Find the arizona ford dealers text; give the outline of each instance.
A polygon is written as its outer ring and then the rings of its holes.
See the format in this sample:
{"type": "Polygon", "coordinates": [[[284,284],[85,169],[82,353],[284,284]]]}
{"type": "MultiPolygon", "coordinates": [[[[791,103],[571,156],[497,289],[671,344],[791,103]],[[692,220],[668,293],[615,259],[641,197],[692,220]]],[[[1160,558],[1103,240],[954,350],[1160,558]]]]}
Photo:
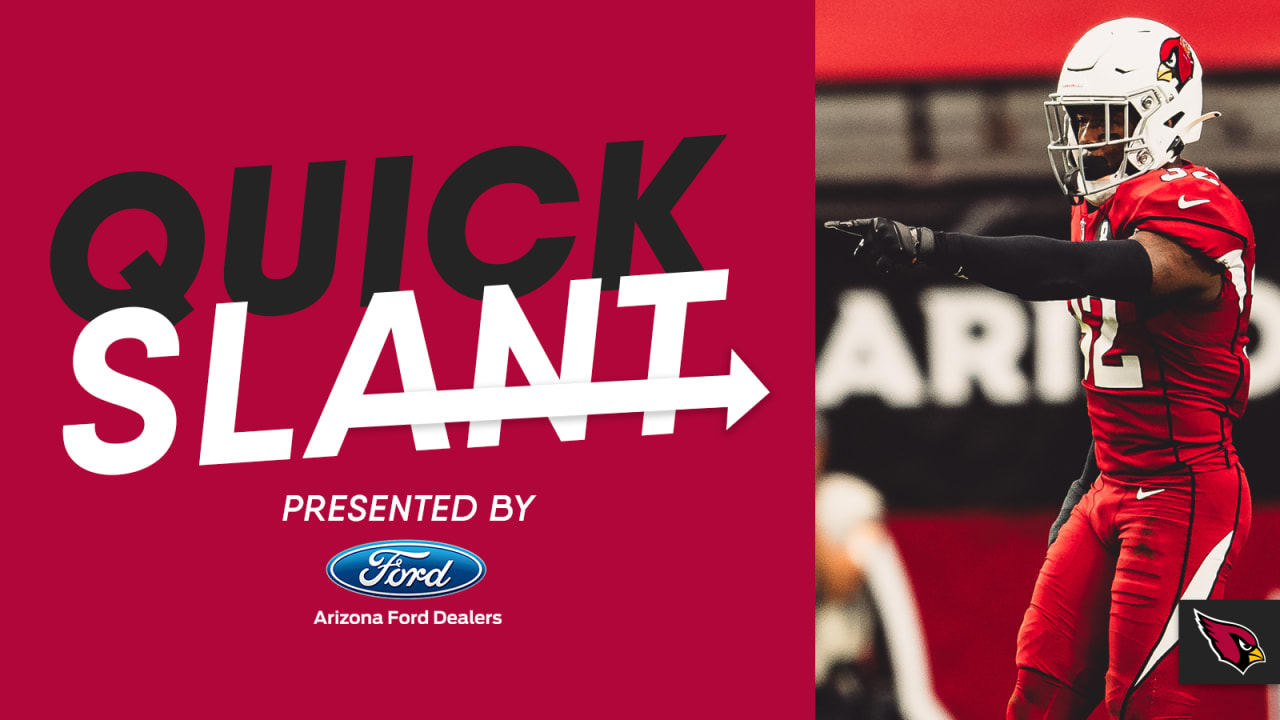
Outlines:
{"type": "Polygon", "coordinates": [[[318,610],[312,624],[337,625],[356,625],[391,624],[410,625],[499,625],[503,623],[502,613],[479,613],[472,611],[460,612],[430,611],[408,612],[389,610],[384,614],[380,612],[366,612],[352,613],[336,611],[327,612],[318,610]]]}
{"type": "Polygon", "coordinates": [[[471,495],[361,495],[335,495],[285,495],[282,521],[359,522],[407,521],[460,522],[473,520],[482,504],[488,507],[488,521],[523,521],[536,495],[523,496],[495,494],[486,502],[479,502],[471,495]]]}

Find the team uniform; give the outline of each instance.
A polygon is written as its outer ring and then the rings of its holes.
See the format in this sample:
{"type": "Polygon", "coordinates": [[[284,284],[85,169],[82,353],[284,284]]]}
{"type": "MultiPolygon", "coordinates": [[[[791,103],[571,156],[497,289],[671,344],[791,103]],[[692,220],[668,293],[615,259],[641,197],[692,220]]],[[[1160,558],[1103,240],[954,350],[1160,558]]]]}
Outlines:
{"type": "Polygon", "coordinates": [[[1085,718],[1101,699],[1115,718],[1189,718],[1196,702],[1191,688],[1177,684],[1177,600],[1221,598],[1227,575],[1248,534],[1251,512],[1248,486],[1232,442],[1232,424],[1245,410],[1250,375],[1245,349],[1253,280],[1254,240],[1249,220],[1236,197],[1205,167],[1184,163],[1173,168],[1152,170],[1118,186],[1114,195],[1096,208],[1084,203],[1073,206],[1072,241],[1104,242],[1143,230],[1163,235],[1215,264],[1222,276],[1222,291],[1209,305],[1083,298],[1067,302],[1081,326],[1081,347],[1085,360],[1084,380],[1100,475],[1073,512],[1045,560],[1018,638],[1019,683],[1010,706],[1009,717],[1085,718]]]}

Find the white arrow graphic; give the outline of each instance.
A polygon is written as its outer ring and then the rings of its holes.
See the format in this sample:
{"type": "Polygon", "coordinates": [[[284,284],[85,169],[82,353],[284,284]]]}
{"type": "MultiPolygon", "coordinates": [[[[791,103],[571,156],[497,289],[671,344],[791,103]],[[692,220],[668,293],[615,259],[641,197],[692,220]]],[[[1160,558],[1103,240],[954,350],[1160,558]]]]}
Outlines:
{"type": "Polygon", "coordinates": [[[364,396],[359,426],[370,427],[625,413],[659,410],[681,410],[725,407],[728,411],[726,428],[730,427],[769,393],[768,389],[732,350],[729,375],[573,383],[556,383],[543,385],[408,392],[364,396]]]}

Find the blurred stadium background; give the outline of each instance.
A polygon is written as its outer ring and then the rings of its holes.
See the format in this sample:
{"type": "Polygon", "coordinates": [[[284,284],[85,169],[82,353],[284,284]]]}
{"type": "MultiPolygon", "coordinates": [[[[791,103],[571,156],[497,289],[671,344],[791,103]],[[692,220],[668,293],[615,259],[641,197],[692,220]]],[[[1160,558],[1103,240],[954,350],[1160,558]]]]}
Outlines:
{"type": "MultiPolygon", "coordinates": [[[[942,0],[816,0],[816,383],[818,408],[826,412],[831,442],[828,468],[857,474],[879,488],[888,503],[889,525],[916,589],[938,695],[957,720],[1002,717],[1014,679],[1013,642],[1045,548],[1047,531],[1070,481],[1080,473],[1090,437],[1079,378],[1078,329],[1062,303],[1029,303],[962,282],[923,276],[889,283],[852,264],[847,241],[820,228],[824,220],[884,215],[912,224],[973,233],[1065,236],[1069,210],[1053,179],[1045,149],[1047,134],[1043,106],[1071,44],[1091,26],[1118,16],[1158,19],[1185,34],[1206,69],[1205,109],[1224,113],[1184,155],[1215,170],[1243,201],[1255,226],[1258,266],[1250,344],[1253,378],[1250,406],[1234,437],[1250,478],[1255,510],[1252,534],[1228,589],[1228,598],[1262,598],[1280,587],[1280,306],[1280,39],[1280,3],[1122,2],[1080,10],[1080,4],[994,2],[975,7],[942,0]]],[[[1272,718],[1263,686],[1216,686],[1206,691],[1201,717],[1272,718]]]]}

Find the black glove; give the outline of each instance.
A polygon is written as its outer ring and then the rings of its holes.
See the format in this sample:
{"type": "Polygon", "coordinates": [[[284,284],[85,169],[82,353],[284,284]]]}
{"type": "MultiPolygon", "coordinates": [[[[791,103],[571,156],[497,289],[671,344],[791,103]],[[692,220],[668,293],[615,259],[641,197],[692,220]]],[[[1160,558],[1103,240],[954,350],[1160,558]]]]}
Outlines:
{"type": "Polygon", "coordinates": [[[1069,518],[1074,507],[1089,490],[1093,482],[1099,474],[1093,442],[1091,442],[1082,475],[1072,483],[1064,500],[1058,517],[1050,528],[1049,541],[1050,547],[1055,542],[1062,527],[1069,518]]]}
{"type": "Polygon", "coordinates": [[[860,237],[860,241],[854,251],[855,256],[864,257],[876,268],[886,273],[898,268],[911,266],[921,261],[926,261],[936,248],[935,232],[926,227],[913,227],[882,217],[848,221],[832,221],[824,223],[824,227],[860,237]]]}

